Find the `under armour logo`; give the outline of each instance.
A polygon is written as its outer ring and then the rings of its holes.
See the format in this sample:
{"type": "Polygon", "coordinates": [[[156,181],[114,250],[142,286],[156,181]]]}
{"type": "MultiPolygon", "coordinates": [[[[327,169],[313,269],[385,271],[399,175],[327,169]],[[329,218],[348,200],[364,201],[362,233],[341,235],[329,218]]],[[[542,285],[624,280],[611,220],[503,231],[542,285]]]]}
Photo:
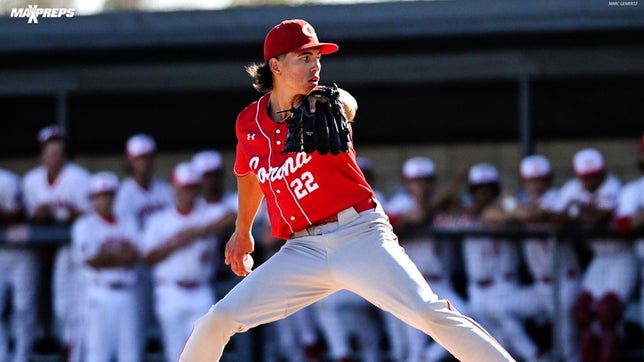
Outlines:
{"type": "Polygon", "coordinates": [[[249,133],[247,135],[247,140],[255,140],[255,138],[256,134],[252,133],[253,134],[249,133]]]}

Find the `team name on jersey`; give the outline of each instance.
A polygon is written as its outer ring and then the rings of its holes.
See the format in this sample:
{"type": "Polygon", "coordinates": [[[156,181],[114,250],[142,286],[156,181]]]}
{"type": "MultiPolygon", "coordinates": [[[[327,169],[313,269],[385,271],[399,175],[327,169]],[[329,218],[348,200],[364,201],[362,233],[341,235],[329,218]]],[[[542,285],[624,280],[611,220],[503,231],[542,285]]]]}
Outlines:
{"type": "Polygon", "coordinates": [[[251,169],[255,170],[256,176],[260,183],[265,183],[267,180],[271,182],[284,179],[286,177],[296,172],[310,162],[312,158],[310,154],[300,152],[295,155],[295,157],[289,157],[280,167],[259,167],[260,158],[256,156],[252,158],[249,162],[251,169]]]}

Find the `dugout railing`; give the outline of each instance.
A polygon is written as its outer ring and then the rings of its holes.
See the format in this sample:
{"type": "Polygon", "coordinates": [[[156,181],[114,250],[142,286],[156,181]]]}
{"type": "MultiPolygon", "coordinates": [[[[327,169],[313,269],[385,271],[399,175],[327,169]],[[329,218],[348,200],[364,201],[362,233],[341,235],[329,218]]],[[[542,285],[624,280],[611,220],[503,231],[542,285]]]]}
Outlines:
{"type": "MultiPolygon", "coordinates": [[[[564,362],[561,346],[561,339],[558,333],[563,311],[559,302],[560,298],[560,247],[563,243],[575,243],[575,249],[581,252],[581,266],[583,271],[592,257],[592,252],[586,241],[594,238],[609,239],[627,243],[635,243],[639,240],[644,240],[644,230],[640,230],[626,234],[617,233],[612,227],[588,227],[576,226],[564,227],[536,226],[530,227],[524,226],[500,227],[436,228],[432,227],[418,228],[398,235],[402,241],[407,237],[430,236],[436,240],[450,240],[461,241],[471,236],[476,240],[489,240],[488,238],[520,243],[527,239],[540,239],[548,242],[553,253],[552,273],[553,277],[551,285],[553,289],[552,297],[554,308],[554,316],[549,319],[551,336],[550,341],[551,350],[550,361],[564,362]]],[[[638,279],[633,295],[627,303],[625,317],[627,326],[625,350],[623,354],[624,361],[644,361],[644,326],[642,321],[644,314],[641,301],[644,283],[641,279],[644,266],[640,260],[637,271],[638,279]]],[[[523,253],[519,252],[519,256],[525,264],[523,253]]],[[[529,277],[524,283],[529,284],[529,277]]],[[[527,274],[527,270],[522,271],[527,274]]]]}
{"type": "MultiPolygon", "coordinates": [[[[560,338],[557,334],[559,321],[563,312],[556,302],[559,298],[560,273],[556,272],[559,267],[559,246],[563,243],[577,243],[582,247],[586,240],[593,238],[609,238],[627,242],[634,242],[638,239],[644,239],[644,230],[639,231],[625,235],[617,233],[611,228],[568,227],[564,228],[546,227],[519,227],[492,227],[444,228],[424,227],[406,231],[397,235],[403,240],[409,237],[430,236],[437,240],[448,240],[461,241],[468,237],[475,237],[481,240],[488,238],[500,239],[518,243],[528,238],[538,238],[548,241],[553,251],[553,300],[555,307],[555,316],[549,320],[550,325],[551,361],[563,361],[561,354],[560,338]]],[[[6,227],[0,227],[0,247],[17,247],[49,249],[68,243],[70,239],[70,229],[69,225],[51,224],[35,224],[25,223],[6,227]]],[[[641,321],[644,311],[640,310],[641,306],[640,300],[644,295],[640,295],[644,280],[639,280],[640,284],[636,286],[635,294],[629,302],[627,310],[627,322],[631,328],[627,330],[627,347],[624,354],[627,361],[639,361],[644,359],[644,326],[641,321]]],[[[244,360],[252,361],[257,357],[256,352],[245,356],[244,360]]],[[[640,264],[637,277],[641,277],[641,270],[644,266],[640,264]]],[[[245,341],[244,344],[249,343],[257,347],[258,343],[245,341]]],[[[257,353],[263,353],[254,348],[257,353]]],[[[241,356],[236,356],[235,361],[241,356]]]]}

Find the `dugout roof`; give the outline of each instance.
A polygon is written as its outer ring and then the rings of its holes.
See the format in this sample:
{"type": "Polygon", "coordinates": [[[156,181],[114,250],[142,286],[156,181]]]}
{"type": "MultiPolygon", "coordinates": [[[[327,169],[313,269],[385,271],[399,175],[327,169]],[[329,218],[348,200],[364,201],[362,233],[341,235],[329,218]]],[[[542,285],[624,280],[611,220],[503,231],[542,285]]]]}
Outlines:
{"type": "Polygon", "coordinates": [[[56,121],[69,128],[77,152],[98,153],[120,152],[124,138],[134,132],[150,132],[169,150],[187,150],[208,147],[231,147],[233,123],[237,112],[256,96],[242,67],[251,61],[261,60],[262,39],[269,28],[285,18],[305,18],[314,25],[322,41],[337,42],[341,52],[324,58],[323,81],[336,82],[352,91],[361,103],[359,117],[370,125],[360,130],[363,144],[386,144],[508,139],[522,140],[529,149],[531,140],[540,138],[627,137],[640,133],[644,108],[644,6],[622,6],[603,0],[538,1],[484,0],[476,1],[421,1],[347,5],[284,6],[159,13],[139,12],[116,12],[91,16],[42,20],[37,24],[28,24],[26,19],[0,18],[0,102],[5,130],[0,137],[0,157],[34,153],[33,135],[44,125],[56,121]],[[408,127],[392,129],[391,124],[404,121],[408,127]]]}

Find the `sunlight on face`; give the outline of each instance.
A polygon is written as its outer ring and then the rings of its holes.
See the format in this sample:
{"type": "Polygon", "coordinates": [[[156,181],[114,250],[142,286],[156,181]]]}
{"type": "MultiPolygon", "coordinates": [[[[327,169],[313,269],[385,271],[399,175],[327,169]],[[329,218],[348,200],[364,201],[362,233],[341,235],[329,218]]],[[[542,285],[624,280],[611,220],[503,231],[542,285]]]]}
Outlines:
{"type": "Polygon", "coordinates": [[[314,48],[299,52],[288,53],[278,59],[278,63],[280,71],[280,76],[278,81],[286,87],[291,89],[298,94],[306,94],[319,84],[321,65],[321,52],[320,48],[314,48]]]}

